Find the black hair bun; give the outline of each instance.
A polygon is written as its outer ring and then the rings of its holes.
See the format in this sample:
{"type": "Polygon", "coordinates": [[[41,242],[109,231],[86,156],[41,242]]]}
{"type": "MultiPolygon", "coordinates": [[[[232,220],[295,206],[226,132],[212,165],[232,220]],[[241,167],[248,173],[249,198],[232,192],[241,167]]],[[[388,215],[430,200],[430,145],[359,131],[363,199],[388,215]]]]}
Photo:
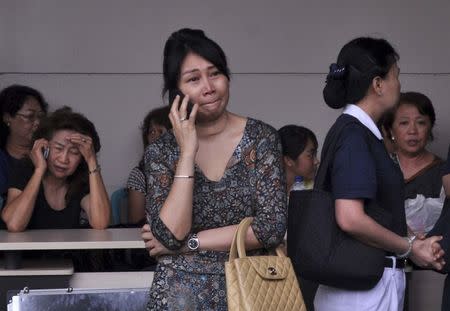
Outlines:
{"type": "Polygon", "coordinates": [[[184,39],[192,37],[206,37],[206,36],[203,30],[199,29],[183,28],[173,33],[172,36],[174,38],[184,39]]]}
{"type": "Polygon", "coordinates": [[[332,79],[333,80],[345,80],[347,69],[345,66],[336,64],[337,63],[332,63],[329,68],[329,72],[327,76],[327,81],[332,79]]]}
{"type": "Polygon", "coordinates": [[[346,104],[346,78],[348,74],[347,69],[345,66],[334,63],[330,65],[330,70],[327,76],[326,83],[323,92],[323,96],[326,103],[330,108],[334,109],[338,109],[343,108],[346,104]]]}

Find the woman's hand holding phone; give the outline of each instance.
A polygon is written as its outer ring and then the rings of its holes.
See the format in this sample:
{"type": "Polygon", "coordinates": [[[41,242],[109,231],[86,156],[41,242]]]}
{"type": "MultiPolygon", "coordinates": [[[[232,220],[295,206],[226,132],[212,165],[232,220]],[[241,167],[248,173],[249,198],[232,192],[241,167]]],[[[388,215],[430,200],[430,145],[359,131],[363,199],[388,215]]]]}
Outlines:
{"type": "Polygon", "coordinates": [[[47,168],[47,161],[44,155],[45,151],[47,154],[49,153],[44,150],[48,150],[49,146],[49,142],[45,139],[39,139],[34,142],[34,144],[30,153],[30,157],[35,167],[35,170],[40,172],[44,174],[47,168]]]}
{"type": "Polygon", "coordinates": [[[44,159],[45,159],[47,160],[49,156],[50,149],[48,146],[44,148],[43,153],[44,159]]]}
{"type": "Polygon", "coordinates": [[[181,102],[181,95],[177,95],[172,103],[171,109],[169,114],[169,118],[173,127],[173,131],[176,139],[179,146],[181,155],[194,158],[198,150],[198,140],[195,123],[198,109],[198,105],[194,104],[191,112],[189,113],[188,109],[189,96],[185,95],[181,102]]]}
{"type": "MultiPolygon", "coordinates": [[[[169,103],[171,104],[171,108],[172,107],[175,100],[178,95],[180,97],[180,101],[182,102],[185,96],[179,89],[174,89],[176,90],[169,91],[169,103]]],[[[190,100],[188,100],[187,107],[187,117],[188,119],[192,111],[194,105],[193,104],[190,100]]]]}

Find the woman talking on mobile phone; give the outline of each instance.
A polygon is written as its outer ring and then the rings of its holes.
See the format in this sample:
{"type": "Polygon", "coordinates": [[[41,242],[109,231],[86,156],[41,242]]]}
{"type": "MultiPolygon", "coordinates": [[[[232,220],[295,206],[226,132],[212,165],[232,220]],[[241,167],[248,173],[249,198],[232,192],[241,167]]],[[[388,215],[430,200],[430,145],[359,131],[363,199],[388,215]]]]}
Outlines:
{"type": "Polygon", "coordinates": [[[58,110],[42,121],[39,127],[34,134],[34,143],[29,158],[17,163],[9,180],[7,202],[2,211],[2,218],[9,231],[18,232],[28,229],[64,229],[80,227],[80,215],[83,210],[86,214],[90,226],[96,229],[105,229],[109,223],[110,211],[109,199],[100,172],[100,167],[97,161],[96,153],[100,150],[100,141],[94,125],[87,118],[80,114],[72,112],[70,108],[65,107],[58,110]]]}
{"type": "Polygon", "coordinates": [[[267,248],[275,247],[282,241],[286,228],[286,191],[282,164],[281,145],[276,130],[263,122],[237,115],[228,111],[230,76],[225,55],[220,46],[209,38],[201,30],[183,29],[172,34],[167,41],[164,50],[164,91],[175,92],[178,88],[186,97],[175,97],[169,117],[174,129],[164,134],[145,150],[145,171],[147,179],[147,201],[146,208],[149,225],[144,226],[142,236],[151,255],[157,257],[158,263],[153,281],[147,310],[227,310],[224,266],[236,228],[243,218],[253,216],[254,220],[246,235],[246,247],[260,254],[267,248]],[[188,100],[194,104],[191,113],[188,112],[188,100]]]}

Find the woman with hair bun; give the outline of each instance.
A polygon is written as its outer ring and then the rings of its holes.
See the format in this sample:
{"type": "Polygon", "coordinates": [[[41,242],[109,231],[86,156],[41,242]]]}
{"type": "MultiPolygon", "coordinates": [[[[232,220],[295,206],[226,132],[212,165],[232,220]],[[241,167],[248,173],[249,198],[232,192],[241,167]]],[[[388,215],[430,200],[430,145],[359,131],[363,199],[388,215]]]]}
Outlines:
{"type": "Polygon", "coordinates": [[[399,56],[392,46],[386,40],[365,37],[352,40],[341,49],[336,64],[331,65],[323,95],[327,105],[334,109],[344,108],[343,113],[331,128],[328,135],[342,124],[346,124],[337,139],[337,143],[326,182],[335,200],[335,213],[337,225],[349,235],[367,245],[386,250],[385,269],[380,281],[371,290],[350,290],[320,285],[316,294],[314,303],[316,310],[403,310],[403,305],[405,286],[404,259],[409,258],[421,267],[429,266],[439,270],[445,264],[442,258],[443,252],[438,243],[442,237],[433,237],[422,240],[407,236],[407,230],[403,200],[403,177],[399,168],[391,159],[384,146],[381,133],[376,125],[380,117],[397,103],[400,94],[399,69],[397,63],[399,56]],[[391,215],[392,221],[376,221],[365,213],[365,206],[370,203],[375,203],[378,208],[391,215]]]}
{"type": "Polygon", "coordinates": [[[227,305],[224,264],[228,260],[231,243],[238,224],[246,217],[253,217],[253,222],[246,234],[246,247],[250,254],[267,254],[266,250],[278,246],[282,240],[286,229],[287,214],[285,181],[282,164],[281,144],[276,130],[263,122],[233,114],[227,108],[230,93],[230,74],[224,50],[201,30],[182,29],[173,33],[165,43],[163,64],[164,92],[186,94],[175,96],[169,116],[173,128],[148,147],[145,152],[145,175],[147,179],[147,217],[149,224],[143,227],[143,238],[151,256],[157,257],[158,262],[151,289],[147,310],[228,310],[227,305]],[[188,101],[193,102],[192,110],[188,109],[188,101]]]}

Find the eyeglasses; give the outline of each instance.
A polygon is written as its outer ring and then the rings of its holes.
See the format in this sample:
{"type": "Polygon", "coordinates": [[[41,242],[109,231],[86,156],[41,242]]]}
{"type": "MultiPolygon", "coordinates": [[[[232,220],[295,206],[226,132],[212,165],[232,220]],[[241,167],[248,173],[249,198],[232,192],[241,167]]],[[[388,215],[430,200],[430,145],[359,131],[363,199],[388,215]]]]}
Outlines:
{"type": "Polygon", "coordinates": [[[148,135],[154,136],[157,135],[159,135],[164,131],[161,129],[156,128],[151,128],[150,130],[149,128],[148,135]]]}
{"type": "Polygon", "coordinates": [[[39,121],[44,118],[46,114],[43,112],[39,112],[35,113],[27,114],[20,113],[16,113],[16,115],[20,116],[25,121],[31,123],[35,122],[37,120],[39,121]]]}

